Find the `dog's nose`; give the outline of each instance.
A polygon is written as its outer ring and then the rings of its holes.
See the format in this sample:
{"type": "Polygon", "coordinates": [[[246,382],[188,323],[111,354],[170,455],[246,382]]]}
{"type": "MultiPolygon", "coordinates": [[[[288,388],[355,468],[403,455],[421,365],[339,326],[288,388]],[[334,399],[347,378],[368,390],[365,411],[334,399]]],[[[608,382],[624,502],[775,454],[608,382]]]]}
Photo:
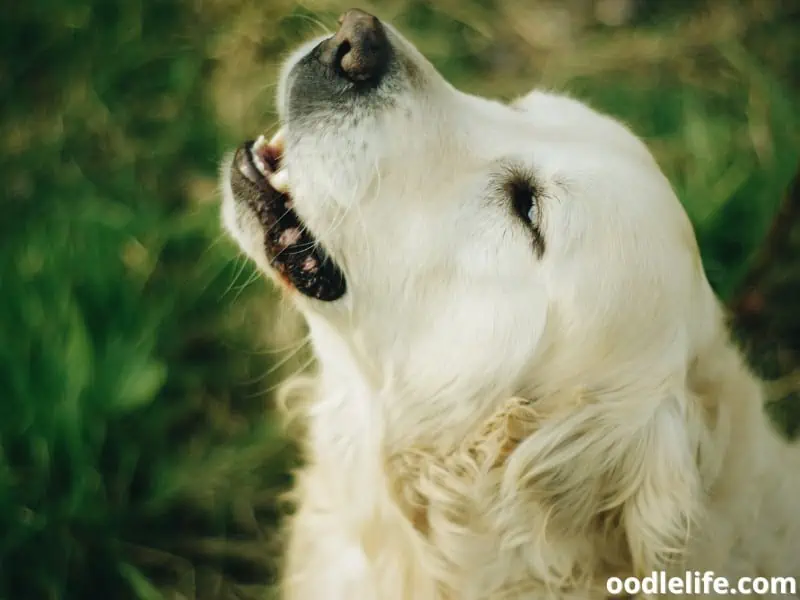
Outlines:
{"type": "Polygon", "coordinates": [[[351,9],[343,14],[339,19],[340,26],[337,32],[327,43],[327,47],[321,56],[321,60],[337,70],[346,78],[354,82],[378,81],[389,64],[390,45],[384,27],[376,17],[358,9],[351,9]]]}

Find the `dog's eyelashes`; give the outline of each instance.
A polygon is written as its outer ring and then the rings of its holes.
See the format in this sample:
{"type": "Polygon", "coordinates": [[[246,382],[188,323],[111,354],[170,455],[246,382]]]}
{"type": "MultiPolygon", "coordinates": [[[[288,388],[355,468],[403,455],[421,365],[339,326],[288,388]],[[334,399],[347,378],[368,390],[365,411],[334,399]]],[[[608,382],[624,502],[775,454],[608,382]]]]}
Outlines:
{"type": "Polygon", "coordinates": [[[533,175],[520,168],[512,167],[508,171],[503,186],[503,190],[515,216],[523,222],[532,234],[535,253],[540,259],[543,255],[545,250],[544,238],[542,234],[541,211],[540,200],[542,195],[533,175]]]}
{"type": "Polygon", "coordinates": [[[514,210],[517,216],[527,223],[531,225],[535,226],[538,220],[538,213],[536,201],[536,191],[529,181],[512,181],[508,183],[507,188],[512,204],[514,210]]]}

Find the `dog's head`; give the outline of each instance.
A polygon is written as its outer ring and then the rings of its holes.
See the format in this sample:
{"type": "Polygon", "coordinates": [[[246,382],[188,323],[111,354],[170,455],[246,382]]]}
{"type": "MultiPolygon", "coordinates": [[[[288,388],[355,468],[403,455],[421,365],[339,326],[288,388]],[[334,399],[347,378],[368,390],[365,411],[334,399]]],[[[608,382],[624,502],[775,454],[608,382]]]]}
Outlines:
{"type": "Polygon", "coordinates": [[[685,348],[707,313],[702,310],[707,290],[692,228],[670,187],[643,144],[622,125],[568,98],[536,93],[510,106],[464,94],[452,88],[417,50],[391,27],[362,12],[347,12],[336,34],[304,45],[286,61],[279,84],[280,133],[272,144],[241,148],[225,169],[224,222],[243,248],[265,271],[278,277],[307,316],[324,321],[354,345],[373,374],[388,374],[412,386],[427,385],[422,394],[454,384],[467,389],[521,392],[526,386],[547,384],[538,374],[561,372],[572,381],[584,371],[656,357],[661,364],[675,348],[685,348]]]}
{"type": "Polygon", "coordinates": [[[645,146],[623,125],[565,97],[537,92],[508,105],[456,91],[394,28],[361,11],[349,11],[335,34],[303,45],[285,63],[277,90],[281,129],[274,142],[242,146],[224,168],[224,222],[246,252],[285,286],[312,325],[340,338],[367,380],[424,404],[441,432],[486,414],[497,400],[514,395],[534,398],[574,393],[575,405],[550,423],[551,439],[537,438],[538,476],[561,501],[587,489],[570,465],[595,464],[598,482],[617,478],[615,492],[596,487],[601,499],[577,498],[572,506],[615,505],[615,493],[637,498],[634,510],[642,554],[651,537],[659,550],[682,531],[694,470],[684,421],[688,367],[719,326],[716,303],[704,275],[692,227],[672,190],[645,146]]]}

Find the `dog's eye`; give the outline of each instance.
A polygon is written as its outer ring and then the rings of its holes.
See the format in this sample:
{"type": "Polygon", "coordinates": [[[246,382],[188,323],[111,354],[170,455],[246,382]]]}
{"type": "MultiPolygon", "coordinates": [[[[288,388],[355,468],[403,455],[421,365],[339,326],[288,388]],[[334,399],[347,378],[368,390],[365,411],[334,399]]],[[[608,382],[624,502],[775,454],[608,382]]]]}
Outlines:
{"type": "Polygon", "coordinates": [[[523,169],[511,167],[504,178],[503,189],[505,193],[506,201],[510,202],[512,211],[527,227],[531,235],[536,255],[541,258],[545,250],[544,238],[542,232],[542,218],[540,200],[542,195],[533,175],[523,169]]]}
{"type": "Polygon", "coordinates": [[[511,200],[514,211],[523,221],[532,225],[536,225],[538,218],[538,214],[536,198],[536,191],[530,182],[522,180],[512,180],[507,185],[507,190],[511,200]]]}

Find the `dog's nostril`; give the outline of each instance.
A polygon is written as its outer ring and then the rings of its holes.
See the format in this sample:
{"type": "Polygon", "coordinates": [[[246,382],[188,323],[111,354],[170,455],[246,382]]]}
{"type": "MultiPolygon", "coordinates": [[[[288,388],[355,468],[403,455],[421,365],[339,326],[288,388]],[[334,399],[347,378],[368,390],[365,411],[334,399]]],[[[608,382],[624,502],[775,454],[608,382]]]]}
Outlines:
{"type": "Polygon", "coordinates": [[[321,60],[338,71],[342,75],[353,82],[377,81],[384,73],[389,61],[389,42],[382,24],[376,17],[357,9],[352,9],[343,14],[339,19],[340,27],[336,34],[328,40],[327,45],[321,56],[321,60]]]}
{"type": "Polygon", "coordinates": [[[352,49],[350,42],[347,40],[343,40],[340,44],[336,50],[335,60],[335,64],[340,68],[343,74],[346,74],[342,65],[346,55],[350,53],[352,49]]]}

